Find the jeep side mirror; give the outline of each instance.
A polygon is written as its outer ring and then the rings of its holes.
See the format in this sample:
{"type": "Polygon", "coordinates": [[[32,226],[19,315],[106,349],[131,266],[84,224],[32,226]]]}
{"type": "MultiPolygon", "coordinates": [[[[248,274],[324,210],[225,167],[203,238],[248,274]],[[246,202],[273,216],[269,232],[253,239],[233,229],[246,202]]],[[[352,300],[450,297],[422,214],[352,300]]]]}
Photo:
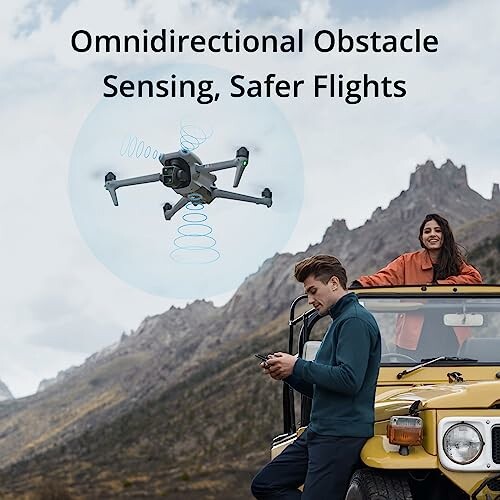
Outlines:
{"type": "Polygon", "coordinates": [[[302,358],[307,361],[314,361],[316,354],[319,349],[321,342],[319,341],[307,341],[304,345],[302,358]]]}

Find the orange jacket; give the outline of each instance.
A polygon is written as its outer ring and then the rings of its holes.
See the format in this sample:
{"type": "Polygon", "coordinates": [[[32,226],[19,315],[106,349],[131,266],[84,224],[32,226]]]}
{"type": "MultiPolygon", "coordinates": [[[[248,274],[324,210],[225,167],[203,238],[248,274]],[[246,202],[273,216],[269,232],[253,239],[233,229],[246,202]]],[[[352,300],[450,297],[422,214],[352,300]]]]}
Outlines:
{"type": "MultiPolygon", "coordinates": [[[[359,283],[363,286],[406,285],[431,284],[434,272],[431,260],[426,249],[401,255],[375,274],[358,278],[359,283]]],[[[396,346],[414,351],[417,347],[424,320],[423,316],[417,312],[410,312],[398,316],[396,327],[396,346]]],[[[480,274],[473,266],[463,263],[458,276],[451,276],[446,279],[437,281],[438,284],[482,284],[482,278],[480,274]]],[[[454,331],[460,346],[470,335],[470,329],[465,327],[455,327],[454,331]]]]}
{"type": "MultiPolygon", "coordinates": [[[[424,249],[416,252],[403,254],[391,262],[385,267],[373,275],[363,276],[357,279],[363,286],[405,285],[431,284],[433,279],[433,267],[428,251],[424,249]]],[[[437,281],[438,284],[478,284],[482,283],[482,278],[480,274],[473,266],[463,263],[458,276],[451,276],[446,279],[437,281]]]]}

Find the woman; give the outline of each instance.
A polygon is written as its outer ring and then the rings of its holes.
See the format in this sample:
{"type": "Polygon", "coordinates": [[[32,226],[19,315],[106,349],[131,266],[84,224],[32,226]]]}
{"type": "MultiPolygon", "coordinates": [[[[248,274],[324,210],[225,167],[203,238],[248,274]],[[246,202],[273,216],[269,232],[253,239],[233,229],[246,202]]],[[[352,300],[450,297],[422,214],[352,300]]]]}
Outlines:
{"type": "MultiPolygon", "coordinates": [[[[437,214],[427,214],[419,228],[419,240],[423,249],[418,251],[401,255],[375,274],[361,277],[354,281],[351,287],[364,287],[394,285],[456,284],[479,284],[483,282],[479,271],[466,262],[456,243],[448,222],[446,219],[437,214]]],[[[430,328],[425,328],[424,317],[420,312],[400,314],[396,327],[396,344],[399,351],[410,355],[416,351],[426,351],[432,343],[434,349],[438,346],[435,344],[436,338],[429,338],[426,332],[436,331],[436,324],[427,323],[430,328]],[[425,338],[421,339],[422,332],[425,338]]],[[[452,339],[447,339],[443,335],[440,343],[449,347],[451,340],[456,344],[457,349],[470,335],[470,329],[462,327],[456,327],[451,335],[452,339]]],[[[441,354],[434,350],[434,356],[441,354]]],[[[442,348],[447,351],[453,348],[442,348]]]]}
{"type": "Polygon", "coordinates": [[[481,284],[482,280],[480,273],[472,266],[467,264],[457,245],[447,220],[437,214],[427,214],[420,227],[419,234],[419,240],[423,250],[401,255],[375,274],[358,278],[352,285],[357,286],[413,285],[422,284],[481,284]]]}

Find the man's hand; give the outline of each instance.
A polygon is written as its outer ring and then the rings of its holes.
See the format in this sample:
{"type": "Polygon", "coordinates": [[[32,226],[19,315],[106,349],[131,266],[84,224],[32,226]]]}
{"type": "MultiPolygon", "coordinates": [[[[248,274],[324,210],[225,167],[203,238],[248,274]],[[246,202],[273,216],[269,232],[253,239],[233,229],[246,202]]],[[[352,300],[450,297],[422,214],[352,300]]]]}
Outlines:
{"type": "Polygon", "coordinates": [[[286,378],[292,374],[293,370],[297,357],[286,353],[281,352],[277,352],[270,356],[267,361],[262,363],[261,366],[263,366],[265,373],[269,374],[273,379],[278,380],[282,380],[286,378]]]}

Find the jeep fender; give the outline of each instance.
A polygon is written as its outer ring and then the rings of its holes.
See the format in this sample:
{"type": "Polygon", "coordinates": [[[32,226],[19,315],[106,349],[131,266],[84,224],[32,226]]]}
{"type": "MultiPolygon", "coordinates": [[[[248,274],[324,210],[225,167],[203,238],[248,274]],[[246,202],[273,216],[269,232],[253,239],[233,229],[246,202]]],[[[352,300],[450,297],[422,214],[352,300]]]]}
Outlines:
{"type": "Polygon", "coordinates": [[[430,454],[421,446],[410,446],[408,455],[404,456],[399,453],[399,445],[394,445],[390,444],[386,436],[376,435],[368,440],[365,444],[361,452],[361,459],[366,466],[378,469],[399,470],[422,469],[438,469],[438,457],[430,454]]]}

